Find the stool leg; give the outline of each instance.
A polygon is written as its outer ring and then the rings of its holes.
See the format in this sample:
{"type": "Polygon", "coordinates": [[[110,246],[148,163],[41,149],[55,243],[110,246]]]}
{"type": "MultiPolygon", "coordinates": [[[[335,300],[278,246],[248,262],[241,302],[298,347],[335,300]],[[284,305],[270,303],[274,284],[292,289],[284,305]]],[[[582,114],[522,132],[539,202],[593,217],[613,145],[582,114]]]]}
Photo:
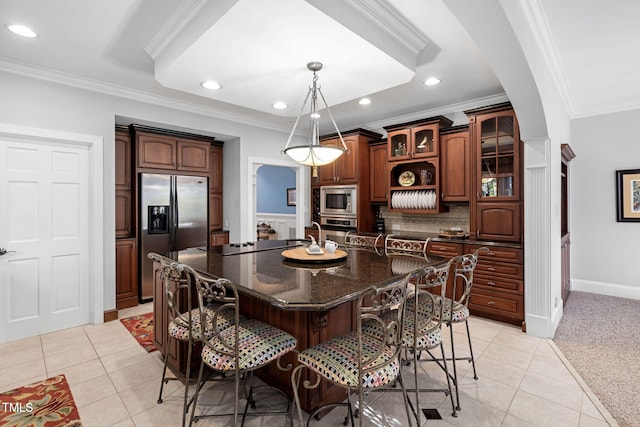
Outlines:
{"type": "MultiPolygon", "coordinates": [[[[452,355],[453,372],[455,389],[456,395],[456,405],[455,409],[458,411],[461,410],[459,397],[457,372],[454,339],[453,325],[451,322],[446,325],[449,327],[452,355]]],[[[445,362],[446,364],[446,359],[445,362]]]]}
{"type": "Polygon", "coordinates": [[[188,344],[187,367],[186,365],[185,388],[183,406],[182,427],[184,427],[186,423],[186,416],[188,411],[188,407],[187,403],[188,399],[188,395],[190,379],[191,356],[192,354],[192,343],[190,339],[188,344]]]}
{"type": "Polygon", "coordinates": [[[476,371],[475,360],[472,347],[469,328],[468,319],[466,319],[465,322],[468,341],[470,353],[471,360],[474,376],[474,380],[478,380],[477,372],[476,371]]]}
{"type": "Polygon", "coordinates": [[[159,404],[163,403],[162,395],[163,391],[163,387],[165,383],[165,379],[166,375],[167,367],[168,352],[172,337],[169,334],[168,337],[164,350],[163,354],[164,360],[163,374],[162,375],[161,385],[157,402],[159,404]]]}

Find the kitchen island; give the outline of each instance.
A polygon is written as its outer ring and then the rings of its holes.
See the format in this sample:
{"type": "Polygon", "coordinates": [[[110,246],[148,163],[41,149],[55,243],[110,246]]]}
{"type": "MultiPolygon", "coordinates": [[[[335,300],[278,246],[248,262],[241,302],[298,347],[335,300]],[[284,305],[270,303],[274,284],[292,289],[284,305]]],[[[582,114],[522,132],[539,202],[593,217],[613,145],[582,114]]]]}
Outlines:
{"type": "MultiPolygon", "coordinates": [[[[302,263],[285,259],[281,254],[284,250],[309,243],[299,240],[271,241],[256,241],[252,245],[238,246],[225,245],[208,249],[194,248],[169,254],[172,259],[191,266],[199,272],[217,277],[225,277],[237,285],[241,300],[241,311],[248,317],[258,319],[280,328],[296,337],[298,341],[298,349],[302,350],[341,334],[347,333],[355,328],[356,298],[362,291],[372,285],[381,285],[401,280],[409,272],[431,265],[444,265],[447,259],[437,256],[424,259],[401,256],[386,257],[382,251],[342,248],[348,255],[342,261],[323,263],[302,263]]],[[[345,397],[345,390],[324,381],[319,388],[312,390],[301,389],[301,406],[308,412],[327,403],[343,401],[345,397]]],[[[156,280],[154,300],[155,334],[154,340],[158,349],[162,349],[166,340],[166,318],[164,304],[164,291],[160,280],[156,280]]],[[[267,366],[259,374],[262,379],[291,395],[290,372],[280,372],[275,366],[267,366]]],[[[181,371],[186,364],[186,352],[177,347],[170,350],[169,365],[181,371]]],[[[294,362],[295,354],[289,354],[283,360],[283,364],[294,362]]],[[[194,352],[197,358],[200,352],[194,352]]]]}

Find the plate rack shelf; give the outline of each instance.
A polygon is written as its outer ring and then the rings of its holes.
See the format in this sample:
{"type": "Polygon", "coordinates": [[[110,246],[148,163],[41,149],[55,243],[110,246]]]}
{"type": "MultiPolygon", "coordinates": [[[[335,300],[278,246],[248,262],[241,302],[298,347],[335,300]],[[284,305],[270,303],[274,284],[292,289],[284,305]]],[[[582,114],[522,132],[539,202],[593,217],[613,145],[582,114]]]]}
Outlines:
{"type": "Polygon", "coordinates": [[[429,159],[423,159],[403,162],[389,163],[390,171],[389,175],[390,179],[389,188],[390,193],[389,204],[389,209],[396,212],[417,213],[436,213],[440,212],[441,206],[440,200],[439,167],[438,158],[434,157],[429,159]],[[406,179],[411,176],[413,174],[413,179],[406,179]]]}

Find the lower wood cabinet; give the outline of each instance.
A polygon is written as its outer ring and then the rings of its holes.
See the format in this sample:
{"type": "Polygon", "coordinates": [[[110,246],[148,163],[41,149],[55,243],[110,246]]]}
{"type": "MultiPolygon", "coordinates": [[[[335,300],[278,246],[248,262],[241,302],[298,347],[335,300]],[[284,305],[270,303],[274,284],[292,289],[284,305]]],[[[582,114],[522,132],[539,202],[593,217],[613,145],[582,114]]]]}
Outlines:
{"type": "Polygon", "coordinates": [[[210,236],[210,246],[219,246],[230,243],[229,242],[229,232],[225,230],[221,231],[211,231],[210,236]]]}
{"type": "Polygon", "coordinates": [[[447,258],[451,258],[455,256],[461,255],[463,250],[463,244],[459,243],[445,242],[434,241],[430,241],[427,250],[427,255],[437,255],[442,256],[447,258]]]}
{"type": "Polygon", "coordinates": [[[120,239],[116,241],[116,255],[115,259],[116,271],[116,308],[119,309],[136,306],[138,303],[138,286],[137,263],[137,250],[136,239],[120,239]]]}
{"type": "MultiPolygon", "coordinates": [[[[474,275],[474,284],[469,303],[469,307],[472,313],[477,315],[511,323],[522,326],[524,321],[524,277],[523,250],[519,248],[489,246],[489,252],[480,254],[474,275]]],[[[466,244],[464,252],[473,252],[482,245],[466,244]]]]}

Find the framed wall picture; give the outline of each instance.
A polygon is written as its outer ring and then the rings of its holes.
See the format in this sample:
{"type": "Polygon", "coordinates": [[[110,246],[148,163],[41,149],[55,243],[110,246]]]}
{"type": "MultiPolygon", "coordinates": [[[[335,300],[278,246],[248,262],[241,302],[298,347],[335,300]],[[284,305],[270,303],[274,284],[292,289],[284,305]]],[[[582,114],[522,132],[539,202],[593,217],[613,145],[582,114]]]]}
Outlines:
{"type": "Polygon", "coordinates": [[[617,222],[640,222],[640,169],[632,169],[628,170],[616,170],[617,198],[617,222]]]}
{"type": "Polygon", "coordinates": [[[296,188],[288,188],[287,191],[287,206],[296,206],[296,188]]]}

